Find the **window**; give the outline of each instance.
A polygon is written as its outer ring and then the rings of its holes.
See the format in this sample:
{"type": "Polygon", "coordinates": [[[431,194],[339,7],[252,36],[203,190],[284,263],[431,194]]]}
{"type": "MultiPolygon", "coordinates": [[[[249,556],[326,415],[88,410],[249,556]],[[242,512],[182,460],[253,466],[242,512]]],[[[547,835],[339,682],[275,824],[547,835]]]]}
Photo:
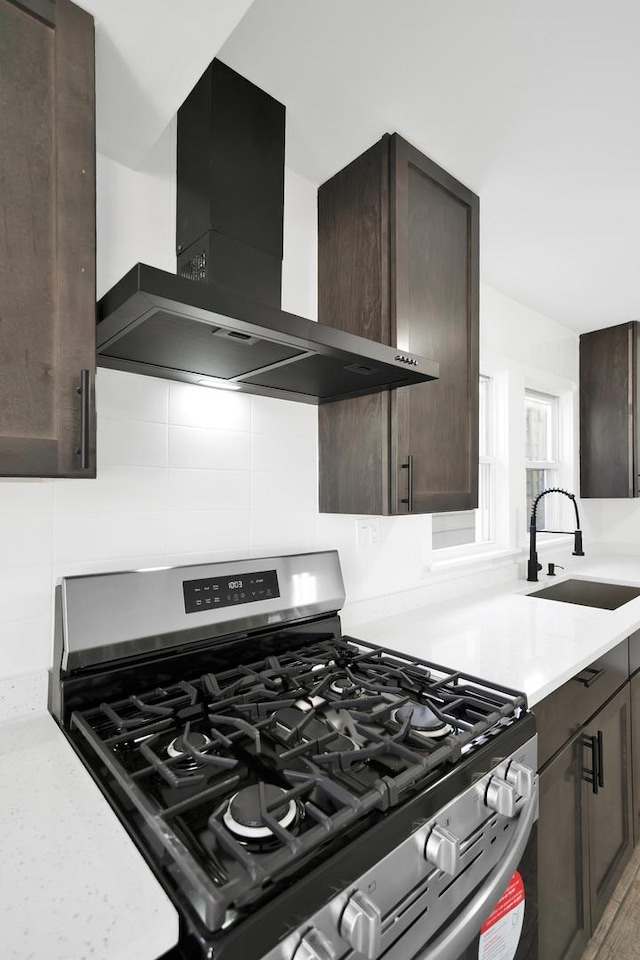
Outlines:
{"type": "MultiPolygon", "coordinates": [[[[525,458],[527,513],[527,527],[529,522],[534,499],[543,489],[560,486],[559,400],[557,396],[525,390],[525,458]]],[[[558,529],[560,522],[558,516],[558,497],[552,497],[541,500],[537,510],[537,529],[558,529]]]]}
{"type": "Polygon", "coordinates": [[[479,481],[478,508],[474,510],[434,514],[432,521],[432,549],[440,549],[494,540],[495,465],[494,402],[493,378],[483,375],[479,379],[479,481]]]}

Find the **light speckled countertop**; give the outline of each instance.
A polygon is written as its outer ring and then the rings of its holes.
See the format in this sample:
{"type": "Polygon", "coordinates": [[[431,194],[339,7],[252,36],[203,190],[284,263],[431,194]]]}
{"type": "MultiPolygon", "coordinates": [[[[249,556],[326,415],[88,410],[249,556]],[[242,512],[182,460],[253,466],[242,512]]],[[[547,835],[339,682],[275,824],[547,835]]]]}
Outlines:
{"type": "Polygon", "coordinates": [[[176,944],[179,926],[175,910],[116,817],[49,713],[45,711],[46,675],[36,674],[30,677],[0,682],[0,905],[2,928],[0,954],[3,960],[152,960],[176,944]]]}
{"type": "Polygon", "coordinates": [[[515,581],[509,586],[503,586],[366,623],[359,623],[352,633],[358,638],[446,666],[460,669],[480,677],[525,692],[531,707],[640,627],[640,598],[631,601],[614,611],[605,610],[528,596],[528,592],[570,576],[640,586],[640,557],[607,555],[587,562],[582,561],[574,573],[537,584],[515,581]]]}

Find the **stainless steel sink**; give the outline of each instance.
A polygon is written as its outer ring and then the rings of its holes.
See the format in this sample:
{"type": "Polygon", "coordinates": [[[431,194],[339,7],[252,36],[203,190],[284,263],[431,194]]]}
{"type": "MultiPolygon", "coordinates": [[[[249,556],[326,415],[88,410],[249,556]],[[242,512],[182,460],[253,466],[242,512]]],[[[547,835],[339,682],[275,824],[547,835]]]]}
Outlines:
{"type": "Polygon", "coordinates": [[[587,580],[568,579],[532,592],[528,596],[605,609],[614,610],[628,602],[640,596],[640,586],[637,587],[597,581],[587,580]]]}

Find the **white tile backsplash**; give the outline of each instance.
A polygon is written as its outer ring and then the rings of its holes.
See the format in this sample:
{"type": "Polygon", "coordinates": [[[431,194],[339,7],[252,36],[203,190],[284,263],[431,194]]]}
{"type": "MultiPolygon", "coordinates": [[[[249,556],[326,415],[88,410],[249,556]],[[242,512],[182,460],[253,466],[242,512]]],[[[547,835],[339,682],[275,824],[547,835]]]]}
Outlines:
{"type": "Polygon", "coordinates": [[[185,468],[211,470],[231,470],[236,471],[249,470],[251,461],[251,437],[249,433],[231,432],[171,425],[169,429],[169,466],[175,468],[185,468]]]}
{"type": "Polygon", "coordinates": [[[261,397],[255,396],[253,400],[253,411],[252,430],[254,434],[267,434],[277,437],[294,433],[313,435],[317,432],[318,410],[316,405],[283,400],[270,397],[261,397]]]}
{"type": "Polygon", "coordinates": [[[51,607],[51,564],[29,564],[28,566],[18,567],[3,570],[0,576],[0,624],[23,620],[27,617],[31,619],[41,619],[49,616],[51,607]]]}
{"type": "Polygon", "coordinates": [[[166,551],[166,521],[164,513],[137,513],[129,511],[120,513],[109,512],[99,513],[58,513],[55,518],[56,561],[88,561],[94,558],[107,559],[123,558],[143,555],[162,557],[166,551]]]}
{"type": "MultiPolygon", "coordinates": [[[[36,619],[29,619],[3,624],[0,640],[1,670],[3,677],[11,677],[46,669],[51,665],[52,645],[52,615],[36,619]]],[[[53,598],[51,590],[51,604],[53,607],[53,598]]]]}
{"type": "Polygon", "coordinates": [[[0,479],[0,512],[11,513],[17,511],[26,511],[32,514],[36,512],[50,513],[53,506],[54,484],[49,480],[23,480],[19,481],[0,479]]]}
{"type": "Polygon", "coordinates": [[[283,429],[282,433],[271,435],[254,435],[252,439],[252,469],[258,471],[287,472],[308,470],[313,466],[317,471],[317,430],[307,433],[295,433],[283,429]]]}
{"type": "Polygon", "coordinates": [[[0,667],[0,677],[50,665],[54,583],[61,577],[124,569],[207,562],[268,553],[314,548],[317,506],[317,413],[315,407],[215,390],[101,369],[97,378],[98,479],[0,482],[0,629],[4,654],[0,667]],[[252,471],[252,457],[259,461],[261,472],[252,471]]]}
{"type": "Polygon", "coordinates": [[[133,374],[118,371],[98,369],[96,377],[96,402],[99,415],[103,418],[158,422],[167,423],[170,384],[165,380],[151,378],[142,378],[133,374]]]}
{"type": "Polygon", "coordinates": [[[278,543],[285,542],[298,545],[303,550],[315,549],[316,537],[316,523],[317,517],[315,513],[303,513],[286,510],[253,510],[252,515],[252,547],[262,549],[267,546],[275,547],[278,543]]]}
{"type": "MultiPolygon", "coordinates": [[[[53,534],[52,511],[46,512],[37,510],[32,513],[22,510],[9,513],[0,511],[0,569],[14,568],[51,563],[53,552],[53,534]]],[[[3,505],[0,492],[0,505],[3,505]]]]}
{"type": "Polygon", "coordinates": [[[172,510],[249,510],[251,506],[251,476],[249,471],[169,469],[168,474],[168,486],[167,509],[172,510]]]}
{"type": "Polygon", "coordinates": [[[106,466],[115,465],[155,466],[160,467],[167,466],[168,430],[167,424],[136,420],[132,417],[128,419],[111,419],[99,417],[98,426],[98,472],[106,466]]]}
{"type": "Polygon", "coordinates": [[[168,498],[168,472],[165,468],[121,465],[107,465],[100,468],[99,480],[69,480],[59,481],[55,486],[56,513],[97,513],[109,511],[136,511],[147,512],[166,509],[168,498]]]}
{"type": "Polygon", "coordinates": [[[177,425],[199,427],[210,429],[248,432],[251,428],[251,396],[243,394],[180,383],[171,383],[170,391],[169,423],[177,425]]]}
{"type": "Polygon", "coordinates": [[[217,510],[215,511],[182,511],[169,513],[167,520],[167,548],[169,552],[186,554],[196,552],[218,552],[237,548],[240,552],[248,551],[250,540],[250,510],[237,510],[231,511],[217,510]]]}
{"type": "Polygon", "coordinates": [[[312,466],[305,471],[292,472],[282,471],[276,472],[252,471],[252,508],[257,511],[266,511],[304,513],[316,513],[318,506],[317,474],[312,466]]]}

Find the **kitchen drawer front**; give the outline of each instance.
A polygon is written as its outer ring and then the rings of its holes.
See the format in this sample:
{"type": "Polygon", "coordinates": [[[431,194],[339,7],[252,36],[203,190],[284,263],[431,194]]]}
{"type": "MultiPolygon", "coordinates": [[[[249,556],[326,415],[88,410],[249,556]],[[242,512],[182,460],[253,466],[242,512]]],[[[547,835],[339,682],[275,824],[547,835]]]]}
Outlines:
{"type": "Polygon", "coordinates": [[[640,669],[640,630],[630,635],[628,642],[629,644],[629,671],[630,677],[640,669]]]}
{"type": "MultiPolygon", "coordinates": [[[[629,677],[629,641],[625,640],[587,667],[580,671],[570,680],[543,700],[533,708],[538,726],[539,769],[559,750],[621,686],[629,677]]],[[[638,634],[638,644],[640,656],[640,634],[638,634]]]]}

